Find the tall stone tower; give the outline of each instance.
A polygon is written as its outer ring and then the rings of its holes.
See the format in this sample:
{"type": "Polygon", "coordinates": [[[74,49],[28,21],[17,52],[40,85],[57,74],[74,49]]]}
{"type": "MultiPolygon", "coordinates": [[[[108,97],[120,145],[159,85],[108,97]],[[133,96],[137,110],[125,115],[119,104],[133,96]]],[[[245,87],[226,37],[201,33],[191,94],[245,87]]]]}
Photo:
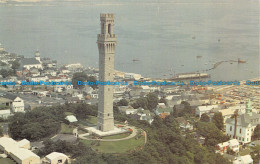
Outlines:
{"type": "MultiPolygon", "coordinates": [[[[99,81],[104,82],[111,81],[111,83],[114,79],[114,58],[116,42],[116,36],[114,33],[114,14],[100,14],[101,28],[101,34],[98,34],[98,37],[97,41],[99,52],[99,81]]],[[[99,85],[99,90],[98,115],[98,119],[97,128],[102,131],[105,132],[110,131],[114,129],[113,103],[113,93],[114,87],[111,85],[99,85]]]]}

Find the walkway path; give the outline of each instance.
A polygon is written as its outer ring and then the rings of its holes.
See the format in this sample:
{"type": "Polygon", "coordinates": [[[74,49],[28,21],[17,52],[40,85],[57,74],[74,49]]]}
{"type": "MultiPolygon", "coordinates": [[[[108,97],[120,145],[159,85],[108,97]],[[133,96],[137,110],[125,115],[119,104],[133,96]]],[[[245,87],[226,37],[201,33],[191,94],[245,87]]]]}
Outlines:
{"type": "MultiPolygon", "coordinates": [[[[135,127],[131,126],[128,126],[125,128],[129,129],[127,128],[131,128],[133,131],[130,135],[124,138],[114,139],[93,139],[87,138],[84,136],[89,136],[89,133],[81,134],[79,136],[80,139],[88,140],[92,140],[107,141],[116,141],[127,140],[132,138],[136,136],[137,134],[137,129],[135,127]]],[[[146,133],[145,134],[146,136],[146,133]]]]}

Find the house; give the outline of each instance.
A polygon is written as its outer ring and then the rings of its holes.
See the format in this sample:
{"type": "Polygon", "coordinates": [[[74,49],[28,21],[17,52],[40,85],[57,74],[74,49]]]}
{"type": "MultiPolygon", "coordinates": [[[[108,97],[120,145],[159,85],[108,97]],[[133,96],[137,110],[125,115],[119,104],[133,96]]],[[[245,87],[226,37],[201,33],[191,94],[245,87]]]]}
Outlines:
{"type": "Polygon", "coordinates": [[[169,107],[165,107],[167,108],[157,108],[155,109],[155,113],[156,115],[160,115],[162,113],[166,113],[171,114],[169,113],[173,112],[173,108],[169,107]]]}
{"type": "Polygon", "coordinates": [[[0,116],[1,118],[6,119],[10,116],[11,116],[11,112],[10,109],[1,110],[0,108],[0,116]]]}
{"type": "Polygon", "coordinates": [[[157,108],[166,108],[166,105],[163,103],[158,103],[157,108]]]}
{"type": "Polygon", "coordinates": [[[10,104],[11,110],[13,113],[20,112],[25,112],[24,109],[25,109],[24,106],[24,101],[19,97],[15,95],[10,94],[6,94],[2,96],[5,98],[11,100],[10,104]]]}
{"type": "Polygon", "coordinates": [[[6,94],[4,94],[0,96],[0,110],[10,109],[11,108],[12,100],[2,97],[6,94]]]}
{"type": "Polygon", "coordinates": [[[196,115],[200,117],[201,117],[201,115],[205,113],[209,113],[212,109],[218,108],[218,105],[208,105],[204,106],[198,106],[196,109],[196,115]]]}
{"type": "Polygon", "coordinates": [[[34,76],[36,77],[31,77],[30,76],[29,81],[37,82],[44,81],[44,82],[48,80],[48,77],[46,76],[34,76]]]}
{"type": "Polygon", "coordinates": [[[136,114],[130,114],[129,116],[134,119],[137,120],[144,120],[148,122],[150,124],[152,123],[154,119],[153,120],[154,114],[149,111],[150,110],[145,110],[141,108],[139,108],[136,114]]]}
{"type": "Polygon", "coordinates": [[[43,164],[65,164],[68,159],[69,159],[68,156],[64,155],[66,154],[55,152],[53,152],[51,153],[45,157],[44,161],[43,159],[43,164]]]}
{"type": "Polygon", "coordinates": [[[127,115],[132,114],[136,114],[138,109],[135,109],[131,106],[120,106],[118,107],[120,112],[126,114],[127,115]]]}
{"type": "Polygon", "coordinates": [[[175,119],[178,123],[181,129],[186,130],[193,130],[193,126],[190,122],[186,120],[182,117],[179,117],[175,119]]]}
{"type": "Polygon", "coordinates": [[[30,72],[31,76],[36,77],[36,76],[40,76],[40,71],[36,68],[34,67],[30,69],[30,72]]]}
{"type": "Polygon", "coordinates": [[[23,58],[19,61],[21,69],[22,68],[24,68],[30,70],[32,68],[43,69],[43,67],[40,61],[36,59],[38,59],[38,56],[35,56],[35,58],[23,58]]]}
{"type": "Polygon", "coordinates": [[[69,115],[64,118],[69,121],[71,123],[77,122],[78,121],[76,117],[73,115],[69,115]]]}
{"type": "Polygon", "coordinates": [[[247,155],[243,156],[238,156],[236,160],[234,162],[233,160],[233,164],[253,164],[253,160],[251,156],[252,155],[247,155]]]}
{"type": "Polygon", "coordinates": [[[21,164],[40,164],[40,157],[35,154],[31,151],[27,149],[28,147],[28,140],[23,140],[19,142],[16,141],[11,138],[3,137],[1,137],[0,140],[0,150],[2,151],[16,162],[16,163],[21,164]]]}
{"type": "MultiPolygon", "coordinates": [[[[255,127],[259,124],[260,124],[260,114],[252,112],[252,110],[251,101],[249,100],[246,106],[246,113],[239,116],[238,116],[237,120],[236,133],[236,139],[242,144],[250,143],[251,142],[251,138],[254,132],[255,127]]],[[[232,138],[234,137],[235,125],[235,119],[233,118],[228,118],[226,121],[226,135],[232,138]]]]}
{"type": "Polygon", "coordinates": [[[233,139],[229,140],[229,141],[217,144],[216,149],[216,153],[218,153],[222,154],[226,153],[228,148],[229,148],[235,152],[238,153],[239,151],[239,143],[237,139],[233,139]]]}
{"type": "Polygon", "coordinates": [[[69,104],[74,103],[75,104],[76,103],[80,103],[80,101],[79,97],[67,97],[66,100],[67,98],[66,102],[69,104]]]}

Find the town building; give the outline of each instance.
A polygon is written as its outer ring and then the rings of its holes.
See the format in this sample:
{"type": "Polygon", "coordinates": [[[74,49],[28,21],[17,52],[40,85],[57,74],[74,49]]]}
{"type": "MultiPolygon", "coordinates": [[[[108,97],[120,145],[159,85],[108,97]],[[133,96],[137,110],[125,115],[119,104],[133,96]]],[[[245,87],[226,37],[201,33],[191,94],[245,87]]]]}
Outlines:
{"type": "Polygon", "coordinates": [[[30,148],[30,145],[28,140],[23,140],[18,142],[12,139],[13,138],[1,137],[0,140],[0,150],[2,151],[16,162],[16,163],[21,164],[40,164],[40,157],[33,153],[33,152],[27,149],[30,148]]]}
{"type": "Polygon", "coordinates": [[[67,160],[69,159],[68,156],[64,155],[66,154],[55,152],[51,152],[53,153],[48,154],[43,161],[43,164],[64,164],[69,161],[67,160]]]}
{"type": "Polygon", "coordinates": [[[198,106],[196,109],[196,115],[200,117],[201,117],[202,114],[206,113],[210,113],[211,110],[214,109],[218,108],[218,105],[207,105],[205,106],[198,106]]]}
{"type": "Polygon", "coordinates": [[[25,112],[24,101],[19,97],[15,95],[10,94],[6,94],[2,96],[4,97],[3,98],[7,99],[8,101],[7,103],[6,101],[6,106],[10,106],[11,112],[15,113],[18,112],[25,112]]]}
{"type": "MultiPolygon", "coordinates": [[[[251,136],[253,135],[255,127],[259,124],[260,124],[260,114],[253,112],[252,111],[252,107],[250,99],[246,105],[246,113],[239,116],[238,116],[237,120],[236,131],[236,138],[239,142],[243,144],[250,143],[251,141],[251,136]]],[[[232,138],[234,137],[235,129],[235,119],[233,118],[228,118],[226,121],[226,135],[232,138]]]]}
{"type": "Polygon", "coordinates": [[[34,68],[41,69],[42,71],[43,67],[42,64],[40,60],[40,53],[37,51],[36,50],[35,57],[36,58],[23,58],[19,61],[20,65],[21,68],[31,70],[29,69],[34,68]]]}
{"type": "Polygon", "coordinates": [[[216,153],[218,153],[223,154],[227,152],[228,148],[232,150],[237,153],[239,152],[239,143],[237,139],[233,139],[229,140],[229,141],[217,144],[216,149],[216,153]]]}
{"type": "Polygon", "coordinates": [[[246,155],[244,156],[238,156],[236,160],[233,161],[233,164],[253,164],[253,160],[251,156],[252,155],[246,155]]]}

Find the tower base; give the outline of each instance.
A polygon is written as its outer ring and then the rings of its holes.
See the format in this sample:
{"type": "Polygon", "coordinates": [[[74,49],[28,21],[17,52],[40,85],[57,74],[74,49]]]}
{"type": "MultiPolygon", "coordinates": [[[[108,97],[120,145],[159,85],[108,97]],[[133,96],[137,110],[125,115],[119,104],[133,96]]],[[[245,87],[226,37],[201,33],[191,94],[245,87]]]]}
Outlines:
{"type": "Polygon", "coordinates": [[[105,136],[109,136],[113,135],[120,134],[128,132],[127,130],[120,128],[116,127],[115,126],[113,130],[104,132],[100,130],[99,130],[97,126],[93,127],[89,127],[85,129],[88,130],[89,134],[93,134],[101,137],[105,136]]]}

